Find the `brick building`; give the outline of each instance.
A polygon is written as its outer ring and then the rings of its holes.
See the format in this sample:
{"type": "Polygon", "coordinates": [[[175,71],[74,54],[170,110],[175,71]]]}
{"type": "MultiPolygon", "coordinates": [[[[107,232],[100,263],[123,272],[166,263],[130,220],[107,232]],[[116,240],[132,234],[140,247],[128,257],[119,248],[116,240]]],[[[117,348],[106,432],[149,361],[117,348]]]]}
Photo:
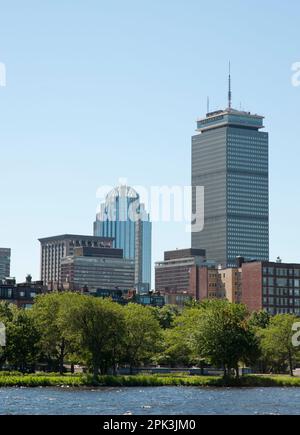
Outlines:
{"type": "Polygon", "coordinates": [[[226,299],[233,303],[239,303],[241,300],[242,285],[241,276],[241,268],[232,268],[222,269],[207,267],[202,267],[200,271],[200,293],[199,300],[212,299],[226,299]]]}
{"type": "Polygon", "coordinates": [[[157,262],[155,266],[155,290],[163,295],[167,304],[183,306],[188,301],[193,299],[200,300],[200,278],[201,268],[207,263],[205,250],[199,249],[185,249],[183,250],[167,251],[164,255],[164,261],[157,262]]]}
{"type": "Polygon", "coordinates": [[[3,281],[3,284],[0,284],[0,301],[6,302],[14,304],[18,307],[27,309],[32,307],[35,297],[46,292],[46,288],[43,286],[43,282],[39,281],[33,282],[31,281],[31,277],[27,277],[25,283],[17,284],[14,278],[7,279],[3,281]]]}
{"type": "Polygon", "coordinates": [[[283,314],[293,314],[300,315],[300,264],[290,264],[279,262],[262,262],[244,263],[242,266],[242,295],[241,302],[247,305],[250,311],[255,311],[266,310],[270,315],[283,314]]]}

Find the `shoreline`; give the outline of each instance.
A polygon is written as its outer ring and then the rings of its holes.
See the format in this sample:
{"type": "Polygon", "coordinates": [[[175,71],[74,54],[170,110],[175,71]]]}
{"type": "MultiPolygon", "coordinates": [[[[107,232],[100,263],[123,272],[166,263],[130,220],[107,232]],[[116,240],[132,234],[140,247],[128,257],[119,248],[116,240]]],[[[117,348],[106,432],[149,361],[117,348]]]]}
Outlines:
{"type": "Polygon", "coordinates": [[[99,376],[96,381],[92,376],[84,375],[45,375],[41,374],[29,375],[0,375],[0,388],[21,387],[33,388],[48,387],[75,388],[128,387],[197,387],[207,388],[211,387],[216,388],[255,388],[259,387],[266,388],[276,387],[281,388],[300,387],[300,378],[281,375],[267,376],[269,375],[252,375],[241,377],[239,380],[235,379],[225,379],[221,377],[205,376],[189,376],[167,377],[152,375],[112,376],[99,376]]]}

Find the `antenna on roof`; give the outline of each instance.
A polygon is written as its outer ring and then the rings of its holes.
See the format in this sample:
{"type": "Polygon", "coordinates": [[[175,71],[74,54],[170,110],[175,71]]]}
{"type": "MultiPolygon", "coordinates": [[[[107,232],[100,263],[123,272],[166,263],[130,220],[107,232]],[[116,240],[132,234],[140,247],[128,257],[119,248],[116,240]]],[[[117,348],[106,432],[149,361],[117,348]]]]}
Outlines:
{"type": "Polygon", "coordinates": [[[210,99],[211,98],[207,97],[207,115],[210,111],[210,99]]]}
{"type": "Polygon", "coordinates": [[[231,63],[229,60],[229,82],[228,99],[228,106],[230,110],[232,107],[232,98],[231,81],[231,63]]]}

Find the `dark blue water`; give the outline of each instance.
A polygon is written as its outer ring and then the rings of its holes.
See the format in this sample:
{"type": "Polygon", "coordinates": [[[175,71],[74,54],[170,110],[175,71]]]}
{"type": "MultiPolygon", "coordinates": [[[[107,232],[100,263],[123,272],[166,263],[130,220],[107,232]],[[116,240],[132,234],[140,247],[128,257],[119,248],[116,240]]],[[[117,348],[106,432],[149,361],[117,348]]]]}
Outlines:
{"type": "Polygon", "coordinates": [[[39,388],[35,389],[20,389],[14,388],[0,389],[0,414],[45,415],[86,415],[122,415],[129,412],[135,415],[162,415],[166,414],[173,415],[214,415],[223,414],[228,415],[243,414],[252,415],[287,414],[300,415],[300,389],[294,388],[217,389],[164,387],[165,388],[106,388],[91,390],[39,388]]]}

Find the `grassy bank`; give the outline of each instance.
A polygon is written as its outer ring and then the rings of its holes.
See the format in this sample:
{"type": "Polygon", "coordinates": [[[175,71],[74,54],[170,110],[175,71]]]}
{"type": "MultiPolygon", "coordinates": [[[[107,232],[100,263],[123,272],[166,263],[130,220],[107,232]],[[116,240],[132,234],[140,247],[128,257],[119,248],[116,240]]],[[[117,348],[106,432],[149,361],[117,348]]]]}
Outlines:
{"type": "Polygon", "coordinates": [[[131,376],[99,376],[96,381],[93,377],[84,375],[69,375],[61,376],[54,374],[47,375],[41,374],[27,375],[0,373],[0,388],[3,387],[99,387],[103,386],[112,387],[150,387],[173,386],[213,387],[300,387],[300,378],[293,378],[286,376],[246,376],[238,380],[233,379],[225,380],[220,377],[202,376],[182,376],[178,377],[174,376],[143,375],[131,376]]]}

